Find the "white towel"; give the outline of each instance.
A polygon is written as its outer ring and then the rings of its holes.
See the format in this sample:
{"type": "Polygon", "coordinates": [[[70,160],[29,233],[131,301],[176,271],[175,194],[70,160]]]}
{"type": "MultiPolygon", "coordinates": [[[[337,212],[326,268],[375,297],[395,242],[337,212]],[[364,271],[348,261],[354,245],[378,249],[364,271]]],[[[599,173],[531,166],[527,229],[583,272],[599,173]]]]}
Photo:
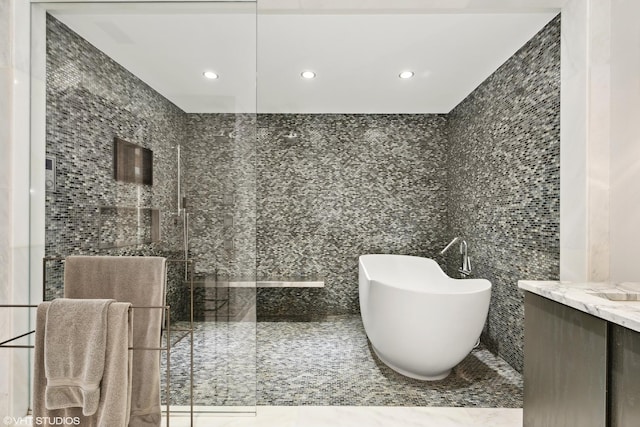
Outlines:
{"type": "Polygon", "coordinates": [[[74,407],[81,407],[85,416],[93,415],[97,410],[100,398],[100,385],[103,376],[106,350],[107,324],[107,315],[109,306],[115,300],[100,299],[74,300],[70,299],[55,299],[48,308],[46,321],[44,354],[47,383],[45,395],[46,409],[60,409],[74,407]]]}

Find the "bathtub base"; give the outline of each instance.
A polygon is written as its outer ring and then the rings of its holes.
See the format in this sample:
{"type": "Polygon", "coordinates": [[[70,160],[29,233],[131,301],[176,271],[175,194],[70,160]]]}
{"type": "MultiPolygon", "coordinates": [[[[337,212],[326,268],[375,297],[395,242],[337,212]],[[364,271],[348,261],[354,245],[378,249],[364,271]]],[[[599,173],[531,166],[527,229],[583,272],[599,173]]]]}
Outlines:
{"type": "Polygon", "coordinates": [[[419,375],[398,367],[393,363],[389,361],[380,354],[373,345],[371,347],[378,358],[386,365],[395,371],[405,376],[415,379],[425,381],[434,381],[441,380],[445,378],[451,373],[451,368],[441,373],[437,373],[433,375],[425,376],[419,375]]]}

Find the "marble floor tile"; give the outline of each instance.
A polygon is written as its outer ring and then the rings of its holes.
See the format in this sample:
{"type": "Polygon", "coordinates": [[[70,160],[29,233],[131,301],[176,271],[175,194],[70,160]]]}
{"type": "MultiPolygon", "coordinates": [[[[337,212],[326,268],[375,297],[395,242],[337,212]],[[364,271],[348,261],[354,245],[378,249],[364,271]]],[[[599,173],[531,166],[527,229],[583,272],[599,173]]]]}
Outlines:
{"type": "MultiPolygon", "coordinates": [[[[362,427],[424,427],[428,426],[443,427],[522,427],[522,410],[515,408],[478,408],[416,407],[330,407],[258,406],[256,416],[232,416],[198,415],[194,416],[194,427],[362,427]]],[[[176,416],[171,418],[170,427],[185,427],[190,425],[190,417],[176,416]]]]}

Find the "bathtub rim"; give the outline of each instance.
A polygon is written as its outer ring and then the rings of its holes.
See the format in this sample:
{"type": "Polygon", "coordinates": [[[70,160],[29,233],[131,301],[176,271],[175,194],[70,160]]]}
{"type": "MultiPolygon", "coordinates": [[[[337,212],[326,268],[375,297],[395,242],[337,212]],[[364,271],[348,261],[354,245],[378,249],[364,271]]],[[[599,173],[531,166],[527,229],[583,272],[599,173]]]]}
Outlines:
{"type": "Polygon", "coordinates": [[[449,295],[465,295],[481,293],[491,291],[493,287],[491,281],[483,278],[470,278],[458,279],[448,276],[434,259],[425,257],[410,255],[377,253],[375,254],[364,254],[359,256],[358,260],[359,266],[364,272],[367,280],[372,283],[375,282],[381,285],[407,292],[412,292],[420,294],[449,295]],[[465,289],[443,287],[440,289],[413,289],[404,287],[400,284],[389,283],[389,280],[382,280],[372,277],[362,259],[373,256],[377,256],[401,258],[410,258],[428,260],[432,261],[438,268],[440,278],[450,281],[452,286],[460,285],[464,285],[465,289]]]}

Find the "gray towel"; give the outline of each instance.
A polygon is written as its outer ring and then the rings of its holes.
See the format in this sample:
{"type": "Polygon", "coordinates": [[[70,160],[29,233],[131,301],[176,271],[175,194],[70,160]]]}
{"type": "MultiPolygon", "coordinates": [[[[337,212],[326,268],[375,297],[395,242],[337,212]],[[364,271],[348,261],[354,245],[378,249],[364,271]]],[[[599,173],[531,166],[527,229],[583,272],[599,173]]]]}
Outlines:
{"type": "Polygon", "coordinates": [[[77,418],[82,427],[125,427],[129,424],[131,384],[131,373],[132,351],[128,350],[132,343],[132,312],[128,303],[112,303],[109,307],[107,314],[107,328],[105,362],[99,403],[96,413],[91,416],[84,416],[81,408],[71,408],[52,410],[47,409],[45,403],[46,386],[44,353],[45,341],[45,329],[47,313],[51,302],[44,302],[39,305],[37,311],[34,359],[33,394],[33,414],[43,426],[59,425],[55,417],[70,418],[77,418]]]}
{"type": "MultiPolygon", "coordinates": [[[[161,257],[73,256],[66,259],[64,277],[64,296],[68,298],[112,298],[122,302],[129,302],[136,306],[161,306],[165,304],[164,297],[166,259],[161,257]]],[[[160,351],[133,350],[133,367],[130,427],[150,427],[161,426],[160,392],[160,351]]],[[[133,329],[133,342],[135,347],[159,347],[160,343],[162,322],[164,311],[157,309],[135,309],[135,323],[133,329]]]]}
{"type": "Polygon", "coordinates": [[[106,351],[107,321],[108,308],[114,300],[100,299],[75,300],[70,299],[56,299],[51,303],[47,312],[44,347],[46,386],[45,399],[46,409],[60,409],[72,407],[81,407],[85,416],[93,415],[98,407],[100,396],[100,385],[103,375],[106,351]]]}

